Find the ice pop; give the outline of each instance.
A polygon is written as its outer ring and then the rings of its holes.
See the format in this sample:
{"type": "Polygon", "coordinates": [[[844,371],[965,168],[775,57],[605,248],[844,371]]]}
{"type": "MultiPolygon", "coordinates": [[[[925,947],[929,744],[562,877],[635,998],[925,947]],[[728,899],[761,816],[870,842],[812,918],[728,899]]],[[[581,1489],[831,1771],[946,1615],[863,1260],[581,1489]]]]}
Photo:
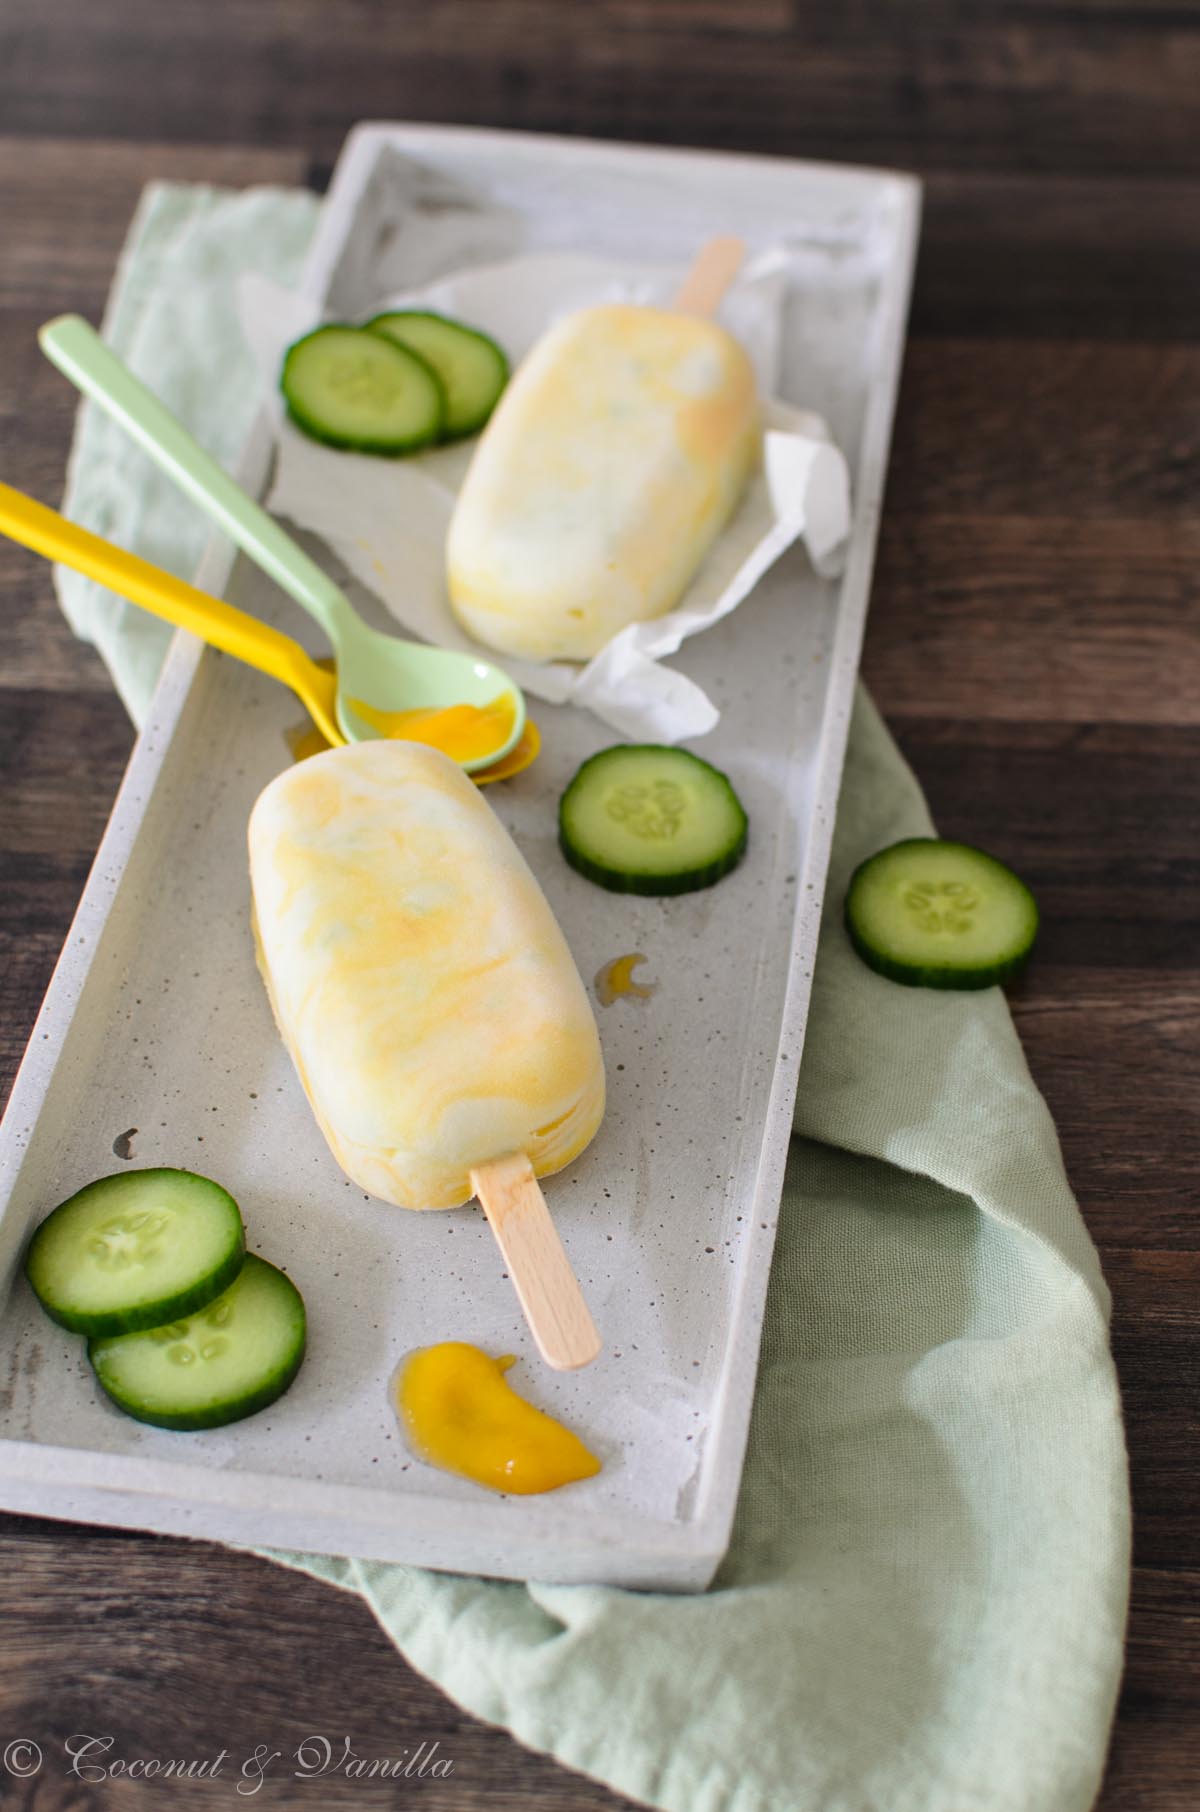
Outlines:
{"type": "Polygon", "coordinates": [[[533,1178],[563,1168],[590,1142],[604,1114],[605,1078],[595,1020],[563,935],[530,869],[494,814],[459,766],[432,748],[408,742],[376,741],[332,749],[282,773],[261,793],[249,821],[250,862],[259,960],[278,1026],[325,1139],[345,1173],[370,1194],[411,1209],[454,1208],[478,1193],[504,1249],[539,1344],[543,1343],[526,1295],[534,1286],[505,1242],[506,1229],[538,1245],[551,1268],[550,1311],[574,1283],[533,1178]]]}
{"type": "Polygon", "coordinates": [[[470,634],[489,647],[528,659],[589,659],[622,627],[673,609],[739,501],[759,444],[759,413],[753,367],[738,341],[711,320],[675,310],[613,304],[573,312],[552,327],[519,368],[482,436],[457,501],[447,538],[447,585],[453,611],[470,634]]]}

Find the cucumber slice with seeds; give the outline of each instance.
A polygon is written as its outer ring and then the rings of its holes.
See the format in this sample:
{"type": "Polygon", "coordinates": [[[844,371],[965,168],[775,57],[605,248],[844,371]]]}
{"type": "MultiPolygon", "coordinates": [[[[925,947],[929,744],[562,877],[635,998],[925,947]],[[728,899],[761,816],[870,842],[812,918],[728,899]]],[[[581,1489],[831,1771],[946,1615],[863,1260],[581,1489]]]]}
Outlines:
{"type": "Polygon", "coordinates": [[[278,1399],[294,1380],[305,1354],[306,1316],[301,1294],[283,1272],[251,1253],[229,1289],[194,1315],[143,1332],[90,1340],[87,1353],[100,1386],[118,1407],[138,1420],[166,1428],[186,1431],[213,1428],[250,1416],[278,1399]]]}
{"type": "Polygon", "coordinates": [[[508,380],[510,369],[506,354],[491,337],[458,321],[430,311],[404,310],[381,313],[366,324],[367,329],[416,352],[435,370],[447,396],[443,438],[458,439],[477,432],[489,418],[508,380]]]}
{"type": "Polygon", "coordinates": [[[54,1210],[38,1228],[26,1254],[25,1272],[43,1308],[59,1325],[86,1335],[109,1335],[153,1327],[207,1305],[233,1282],[242,1265],[245,1248],[243,1222],[237,1203],[221,1185],[183,1169],[151,1168],[116,1173],[86,1186],[54,1210]]]}
{"type": "Polygon", "coordinates": [[[845,924],[856,951],[869,966],[887,978],[907,985],[966,990],[982,988],[1011,979],[1026,962],[1038,932],[1038,906],[1026,884],[1001,862],[970,844],[924,838],[900,841],[863,862],[852,876],[845,903],[845,924]]]}
{"type": "Polygon", "coordinates": [[[664,745],[622,745],[602,751],[582,764],[561,799],[559,814],[560,845],[568,863],[591,880],[612,891],[646,895],[674,895],[710,886],[738,865],[747,844],[748,817],[726,775],[690,752],[664,745]]]}
{"type": "Polygon", "coordinates": [[[442,435],[446,410],[444,391],[435,371],[418,353],[390,339],[352,326],[333,324],[318,328],[294,343],[285,355],[279,384],[291,417],[307,435],[330,446],[395,457],[435,442],[442,435]]]}

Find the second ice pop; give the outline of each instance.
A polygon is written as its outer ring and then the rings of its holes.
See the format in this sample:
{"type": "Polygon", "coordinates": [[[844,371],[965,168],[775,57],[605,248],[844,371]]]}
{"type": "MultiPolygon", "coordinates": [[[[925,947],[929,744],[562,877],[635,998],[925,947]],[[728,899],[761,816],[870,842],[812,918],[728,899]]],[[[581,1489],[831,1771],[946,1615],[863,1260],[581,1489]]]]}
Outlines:
{"type": "Polygon", "coordinates": [[[451,606],[468,631],[490,647],[532,659],[590,659],[621,628],[672,609],[740,499],[759,441],[759,415],[753,366],[739,343],[713,321],[670,310],[614,304],[594,307],[566,316],[545,335],[515,375],[482,437],[456,504],[447,539],[447,581],[451,606]]]}

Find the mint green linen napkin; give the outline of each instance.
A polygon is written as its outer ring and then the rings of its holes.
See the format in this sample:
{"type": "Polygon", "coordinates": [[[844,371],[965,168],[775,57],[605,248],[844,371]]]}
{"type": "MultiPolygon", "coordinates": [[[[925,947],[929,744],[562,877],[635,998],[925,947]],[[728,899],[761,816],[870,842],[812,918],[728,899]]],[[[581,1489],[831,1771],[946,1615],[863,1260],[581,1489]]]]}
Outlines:
{"type": "MultiPolygon", "coordinates": [[[[1119,1677],[1129,1569],[1128,1494],[1118,1394],[1107,1342],[1108,1292],[1064,1175],[1053,1125],[1030,1078],[1001,993],[955,996],[899,988],[867,972],[848,947],[838,909],[853,864],[891,839],[931,829],[920,792],[864,692],[852,727],[743,1485],[731,1548],[711,1590],[692,1598],[484,1580],[296,1553],[273,1557],[363,1596],[402,1653],[468,1710],[639,1800],[684,1812],[1087,1812],[1098,1788],[1119,1677]]],[[[219,456],[231,461],[256,400],[230,303],[234,275],[251,268],[286,282],[295,275],[317,206],[305,195],[158,187],[148,192],[130,234],[107,323],[108,336],[219,456]]],[[[84,409],[66,502],[72,516],[189,573],[207,531],[123,438],[84,409]]],[[[160,627],[69,575],[59,579],[70,620],[99,646],[136,718],[142,714],[164,646],[160,627]]]]}

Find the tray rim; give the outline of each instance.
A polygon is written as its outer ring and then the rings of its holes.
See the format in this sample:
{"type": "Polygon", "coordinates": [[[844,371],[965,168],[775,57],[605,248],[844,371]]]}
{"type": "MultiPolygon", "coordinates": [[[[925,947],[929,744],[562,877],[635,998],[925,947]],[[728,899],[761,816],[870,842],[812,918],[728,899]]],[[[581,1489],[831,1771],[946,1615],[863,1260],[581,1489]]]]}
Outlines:
{"type": "MultiPolygon", "coordinates": [[[[707,1586],[729,1543],[748,1435],[766,1294],[788,1144],[771,1130],[791,1123],[811,991],[816,949],[841,775],[873,571],[919,232],[922,185],[910,173],[858,165],[469,127],[366,120],[350,130],[339,156],[296,289],[322,302],[369,176],[386,145],[418,157],[423,145],[556,158],[589,166],[735,167],[786,182],[804,174],[866,195],[886,185],[894,195],[897,246],[881,278],[877,375],[869,386],[861,429],[849,551],[840,586],[823,720],[817,742],[810,815],[799,876],[791,958],[754,1189],[755,1203],[769,1202],[765,1244],[743,1268],[730,1308],[730,1334],[714,1391],[708,1448],[695,1510],[686,1521],[659,1524],[633,1511],[591,1513],[586,1534],[553,1529],[557,1548],[587,1551],[553,1572],[554,1578],[687,1590],[707,1586]],[[585,1556],[599,1548],[613,1555],[616,1565],[597,1569],[585,1556]]],[[[25,1150],[18,1123],[32,1131],[63,1055],[75,1009],[179,719],[206,651],[203,644],[177,631],[18,1071],[0,1131],[0,1268],[5,1302],[26,1229],[9,1227],[8,1205],[25,1150]]],[[[211,1472],[192,1464],[0,1438],[0,1506],[22,1512],[248,1543],[239,1523],[269,1502],[281,1473],[211,1472]],[[193,1508],[209,1512],[202,1530],[181,1528],[193,1508]],[[34,1489],[45,1493],[34,1509],[27,1500],[34,1489]],[[98,1460],[109,1476],[93,1476],[98,1460]]],[[[372,1531],[396,1525],[397,1494],[378,1488],[288,1477],[288,1521],[310,1517],[324,1529],[347,1525],[346,1551],[364,1558],[395,1558],[395,1542],[372,1531]]],[[[423,1554],[427,1541],[445,1549],[445,1501],[433,1495],[403,1498],[406,1559],[452,1571],[466,1562],[423,1554]]],[[[267,476],[275,438],[268,400],[256,413],[234,473],[241,485],[259,496],[267,476]]],[[[513,1505],[454,1500],[454,1516],[472,1543],[491,1546],[513,1505]]],[[[544,1548],[541,1507],[524,1500],[502,1543],[512,1553],[529,1552],[531,1578],[544,1548]]],[[[238,554],[215,530],[196,569],[195,583],[222,596],[238,554]]]]}

